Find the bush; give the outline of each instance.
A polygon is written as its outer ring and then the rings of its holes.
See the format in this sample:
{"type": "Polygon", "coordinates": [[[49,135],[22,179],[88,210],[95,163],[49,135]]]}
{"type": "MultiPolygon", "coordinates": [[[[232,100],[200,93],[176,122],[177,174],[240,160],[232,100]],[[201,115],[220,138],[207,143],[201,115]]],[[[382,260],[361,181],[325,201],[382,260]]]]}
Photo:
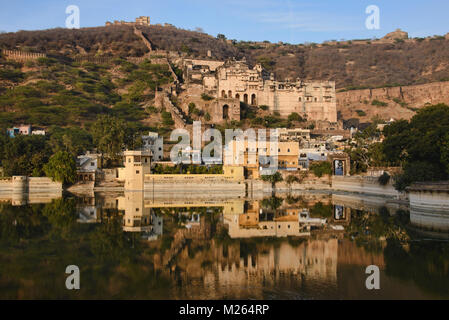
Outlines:
{"type": "Polygon", "coordinates": [[[380,176],[379,176],[378,180],[379,184],[383,186],[387,185],[390,180],[390,175],[386,172],[385,172],[380,176]]]}
{"type": "Polygon", "coordinates": [[[269,107],[266,105],[261,105],[260,108],[261,109],[265,111],[268,110],[269,107]]]}
{"type": "Polygon", "coordinates": [[[287,180],[285,180],[287,184],[299,183],[300,181],[300,180],[297,176],[291,175],[290,175],[285,179],[287,180]]]}
{"type": "Polygon", "coordinates": [[[298,113],[294,112],[292,113],[288,116],[288,120],[291,121],[296,121],[300,122],[304,121],[303,119],[298,113]]]}
{"type": "Polygon", "coordinates": [[[375,106],[379,106],[384,107],[388,106],[388,103],[384,102],[374,99],[371,104],[375,106]]]}
{"type": "Polygon", "coordinates": [[[174,125],[174,120],[172,119],[172,115],[169,113],[171,112],[163,111],[161,115],[162,116],[162,120],[163,124],[167,126],[171,126],[174,125]]]}
{"type": "Polygon", "coordinates": [[[24,73],[23,73],[19,70],[4,69],[0,69],[0,79],[4,80],[8,80],[14,82],[18,82],[24,79],[24,73]]]}
{"type": "Polygon", "coordinates": [[[359,116],[366,116],[366,113],[362,110],[356,110],[356,112],[358,115],[359,116]]]}
{"type": "Polygon", "coordinates": [[[188,113],[190,114],[194,113],[195,109],[196,111],[196,107],[195,103],[191,102],[190,104],[189,102],[188,109],[188,113]]]}
{"type": "Polygon", "coordinates": [[[332,173],[332,167],[330,162],[324,161],[326,162],[314,162],[309,166],[309,170],[313,172],[315,176],[320,177],[321,177],[326,174],[329,175],[333,174],[332,173]]]}
{"type": "Polygon", "coordinates": [[[201,96],[202,99],[206,101],[209,101],[214,99],[214,98],[204,93],[202,93],[201,96]]]}

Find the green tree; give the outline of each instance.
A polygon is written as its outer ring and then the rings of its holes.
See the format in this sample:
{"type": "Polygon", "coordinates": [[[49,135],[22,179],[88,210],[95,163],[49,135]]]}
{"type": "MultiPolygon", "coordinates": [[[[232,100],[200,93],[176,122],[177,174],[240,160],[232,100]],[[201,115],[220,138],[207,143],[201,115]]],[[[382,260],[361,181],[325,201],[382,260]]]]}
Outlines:
{"type": "Polygon", "coordinates": [[[29,136],[21,136],[23,135],[12,138],[7,138],[4,140],[2,165],[7,176],[18,175],[23,175],[30,176],[34,173],[42,172],[42,165],[48,161],[48,154],[51,154],[51,150],[48,145],[45,136],[39,136],[35,135],[29,136]]]}
{"type": "Polygon", "coordinates": [[[74,183],[76,179],[76,163],[74,157],[70,153],[63,151],[59,151],[51,157],[48,163],[44,165],[43,169],[46,175],[47,176],[52,178],[57,181],[61,182],[65,184],[74,183]]]}
{"type": "Polygon", "coordinates": [[[125,146],[125,140],[126,124],[123,120],[107,115],[99,115],[96,122],[92,126],[91,130],[94,143],[97,147],[100,152],[105,156],[113,160],[116,160],[120,158],[120,153],[125,146]]]}
{"type": "Polygon", "coordinates": [[[385,139],[383,142],[383,148],[387,161],[403,164],[403,173],[395,178],[395,187],[399,190],[403,190],[409,185],[415,182],[422,181],[448,180],[449,176],[448,158],[449,118],[449,107],[443,104],[439,104],[420,109],[414,117],[408,122],[404,120],[395,122],[384,129],[385,139]]]}

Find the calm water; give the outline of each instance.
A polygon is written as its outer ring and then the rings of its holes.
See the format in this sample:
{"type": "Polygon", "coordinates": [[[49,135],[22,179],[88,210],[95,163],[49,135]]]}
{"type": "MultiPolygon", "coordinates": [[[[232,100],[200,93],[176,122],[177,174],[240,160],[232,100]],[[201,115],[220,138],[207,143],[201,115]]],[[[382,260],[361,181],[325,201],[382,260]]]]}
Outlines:
{"type": "Polygon", "coordinates": [[[424,232],[410,225],[407,210],[384,199],[343,194],[307,193],[255,199],[228,199],[219,195],[180,196],[169,199],[152,194],[127,193],[96,195],[92,197],[67,196],[55,199],[4,200],[0,205],[0,299],[89,299],[93,298],[144,299],[444,299],[449,298],[449,245],[446,234],[424,232]],[[65,267],[76,264],[81,270],[81,290],[71,292],[65,288],[65,267]],[[380,290],[366,290],[365,285],[365,268],[373,263],[381,269],[380,290]],[[25,202],[47,202],[31,204],[25,202]]]}

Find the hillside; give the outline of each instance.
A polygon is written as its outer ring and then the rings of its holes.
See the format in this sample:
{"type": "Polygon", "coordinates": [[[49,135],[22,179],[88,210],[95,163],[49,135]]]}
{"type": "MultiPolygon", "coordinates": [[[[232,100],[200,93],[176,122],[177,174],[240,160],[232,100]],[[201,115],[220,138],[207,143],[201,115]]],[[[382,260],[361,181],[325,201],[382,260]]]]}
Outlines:
{"type": "MultiPolygon", "coordinates": [[[[449,39],[439,36],[426,38],[391,41],[351,41],[301,45],[281,44],[274,44],[267,42],[239,42],[216,38],[203,33],[179,29],[172,26],[164,26],[154,25],[140,28],[156,49],[175,51],[194,57],[207,57],[207,51],[211,50],[211,57],[215,59],[240,58],[244,57],[252,64],[259,62],[268,70],[274,72],[278,79],[295,78],[334,80],[339,88],[381,87],[391,85],[406,85],[419,84],[449,79],[449,39]]],[[[98,56],[130,56],[137,57],[142,56],[149,51],[143,43],[133,32],[133,28],[129,26],[86,28],[77,30],[57,29],[0,34],[0,47],[7,49],[19,49],[73,57],[85,55],[98,56]]]]}
{"type": "Polygon", "coordinates": [[[102,64],[96,64],[88,62],[68,62],[46,57],[24,63],[10,62],[0,57],[0,111],[0,128],[21,123],[28,123],[39,126],[84,126],[96,120],[98,114],[109,114],[127,121],[137,122],[141,120],[148,125],[160,123],[160,114],[148,105],[152,101],[156,87],[162,86],[172,82],[173,77],[167,65],[156,64],[146,61],[139,64],[135,64],[123,59],[117,59],[110,63],[102,64]]]}

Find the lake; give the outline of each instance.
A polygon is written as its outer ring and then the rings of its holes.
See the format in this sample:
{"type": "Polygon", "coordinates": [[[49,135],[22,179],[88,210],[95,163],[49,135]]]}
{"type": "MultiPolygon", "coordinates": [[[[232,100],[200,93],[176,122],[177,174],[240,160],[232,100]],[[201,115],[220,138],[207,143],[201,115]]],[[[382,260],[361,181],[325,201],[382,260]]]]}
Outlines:
{"type": "Polygon", "coordinates": [[[272,196],[263,194],[247,198],[230,198],[217,194],[192,194],[170,198],[163,194],[135,192],[76,195],[67,194],[60,198],[29,202],[3,200],[0,204],[0,299],[306,299],[449,299],[449,243],[447,234],[421,229],[411,224],[407,207],[390,199],[349,193],[305,192],[272,196]],[[65,272],[67,265],[77,265],[80,270],[80,290],[67,290],[65,286],[67,276],[65,272]],[[380,290],[368,290],[364,283],[368,276],[364,271],[371,264],[380,268],[380,290]]]}

